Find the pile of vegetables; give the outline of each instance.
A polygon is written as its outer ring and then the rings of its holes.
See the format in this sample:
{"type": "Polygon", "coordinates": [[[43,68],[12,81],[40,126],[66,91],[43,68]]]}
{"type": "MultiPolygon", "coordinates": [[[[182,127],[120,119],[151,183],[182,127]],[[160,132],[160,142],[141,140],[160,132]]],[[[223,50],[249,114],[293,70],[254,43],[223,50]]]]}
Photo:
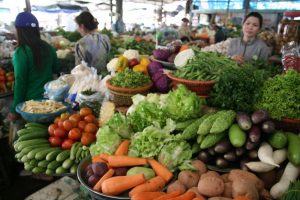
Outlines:
{"type": "Polygon", "coordinates": [[[208,101],[208,105],[225,109],[231,109],[237,111],[241,111],[249,113],[254,111],[254,99],[259,96],[259,89],[263,84],[264,79],[265,81],[265,75],[263,71],[254,69],[255,68],[244,66],[246,67],[230,68],[224,68],[220,74],[220,79],[215,85],[208,101]]]}
{"type": "Polygon", "coordinates": [[[286,74],[276,76],[264,82],[257,100],[255,106],[256,108],[263,109],[267,110],[270,114],[272,118],[280,120],[284,117],[294,119],[300,119],[300,103],[299,105],[300,99],[300,74],[295,71],[291,69],[286,72],[286,74]]]}
{"type": "Polygon", "coordinates": [[[213,52],[199,52],[195,51],[195,56],[188,61],[187,64],[182,67],[181,67],[172,74],[176,77],[177,77],[189,80],[219,80],[221,75],[222,71],[229,68],[238,68],[238,67],[237,63],[225,56],[221,54],[213,52]]]}
{"type": "Polygon", "coordinates": [[[145,55],[151,55],[152,52],[155,48],[155,44],[151,42],[143,41],[143,40],[138,42],[134,39],[129,39],[125,41],[123,45],[123,48],[128,49],[133,49],[138,50],[140,54],[145,55]]]}
{"type": "Polygon", "coordinates": [[[57,28],[56,30],[58,35],[62,35],[63,37],[67,39],[71,42],[77,42],[82,37],[78,31],[70,32],[72,31],[66,31],[62,28],[57,28]]]}
{"type": "Polygon", "coordinates": [[[136,88],[144,86],[150,83],[151,81],[149,77],[150,76],[143,75],[142,73],[136,72],[130,69],[126,68],[124,71],[120,72],[114,77],[110,80],[110,83],[114,86],[124,88],[136,88]]]}

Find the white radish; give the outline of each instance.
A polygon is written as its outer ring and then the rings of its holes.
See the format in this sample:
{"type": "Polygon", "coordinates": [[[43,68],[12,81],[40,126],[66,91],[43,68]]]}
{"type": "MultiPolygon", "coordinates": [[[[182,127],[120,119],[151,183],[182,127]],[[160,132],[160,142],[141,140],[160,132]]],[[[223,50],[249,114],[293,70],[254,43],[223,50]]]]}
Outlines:
{"type": "Polygon", "coordinates": [[[300,167],[298,167],[294,166],[290,161],[285,168],[284,172],[283,173],[279,182],[272,186],[271,190],[270,191],[271,196],[275,199],[280,199],[282,195],[286,192],[289,186],[290,182],[295,181],[297,178],[300,172],[300,167]]]}
{"type": "Polygon", "coordinates": [[[279,167],[279,165],[275,163],[274,159],[273,158],[273,151],[272,147],[267,143],[266,142],[262,143],[258,150],[258,158],[263,162],[274,166],[279,167]]]}
{"type": "Polygon", "coordinates": [[[273,159],[276,164],[280,164],[287,159],[287,150],[285,149],[277,149],[279,150],[275,150],[273,153],[273,159]]]}

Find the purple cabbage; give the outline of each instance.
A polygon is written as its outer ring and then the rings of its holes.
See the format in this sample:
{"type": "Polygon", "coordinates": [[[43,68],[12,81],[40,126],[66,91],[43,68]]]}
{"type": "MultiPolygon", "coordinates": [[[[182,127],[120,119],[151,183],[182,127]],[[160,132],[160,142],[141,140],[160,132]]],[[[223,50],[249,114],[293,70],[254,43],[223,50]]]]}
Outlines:
{"type": "Polygon", "coordinates": [[[168,57],[169,57],[170,53],[168,49],[157,49],[153,50],[153,55],[155,59],[163,61],[167,61],[168,57]]]}
{"type": "Polygon", "coordinates": [[[170,90],[170,86],[171,80],[164,74],[162,70],[159,70],[159,71],[155,73],[152,77],[152,82],[153,80],[154,87],[157,91],[162,93],[166,93],[170,90]]]}
{"type": "Polygon", "coordinates": [[[161,63],[154,61],[153,61],[149,64],[148,68],[148,72],[150,75],[151,76],[152,76],[161,69],[163,68],[161,67],[163,67],[161,63]]]}

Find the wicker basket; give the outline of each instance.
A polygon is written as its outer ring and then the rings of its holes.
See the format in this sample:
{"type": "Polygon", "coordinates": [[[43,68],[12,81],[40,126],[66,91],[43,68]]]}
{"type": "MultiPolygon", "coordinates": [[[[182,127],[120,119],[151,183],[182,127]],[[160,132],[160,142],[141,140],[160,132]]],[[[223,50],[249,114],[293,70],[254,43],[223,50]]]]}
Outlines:
{"type": "Polygon", "coordinates": [[[172,81],[173,90],[177,88],[177,84],[183,84],[190,90],[194,92],[198,95],[202,97],[206,98],[209,96],[210,92],[213,87],[215,83],[215,81],[213,80],[207,81],[189,80],[176,77],[170,74],[167,74],[167,75],[172,81]]]}
{"type": "Polygon", "coordinates": [[[137,88],[123,88],[114,86],[110,84],[110,80],[111,79],[107,80],[106,85],[109,90],[111,94],[111,100],[118,106],[128,106],[132,105],[132,101],[131,97],[137,94],[147,94],[152,86],[152,82],[145,86],[137,88]]]}

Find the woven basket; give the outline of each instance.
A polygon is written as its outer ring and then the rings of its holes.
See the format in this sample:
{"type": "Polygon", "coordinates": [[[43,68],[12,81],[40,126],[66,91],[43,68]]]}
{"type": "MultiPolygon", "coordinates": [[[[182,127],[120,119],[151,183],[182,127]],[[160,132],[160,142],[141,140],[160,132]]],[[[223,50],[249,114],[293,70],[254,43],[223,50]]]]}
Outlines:
{"type": "Polygon", "coordinates": [[[110,80],[111,79],[107,80],[106,85],[109,90],[111,94],[111,100],[118,106],[128,106],[132,105],[132,101],[131,97],[137,94],[147,94],[152,86],[152,82],[149,84],[145,86],[137,88],[123,88],[114,86],[110,84],[110,80]]]}
{"type": "Polygon", "coordinates": [[[215,84],[215,81],[213,80],[207,81],[189,80],[176,77],[170,74],[167,74],[167,75],[172,81],[173,90],[177,88],[177,84],[183,84],[190,90],[194,92],[198,95],[202,97],[206,98],[209,96],[210,92],[215,84]]]}

